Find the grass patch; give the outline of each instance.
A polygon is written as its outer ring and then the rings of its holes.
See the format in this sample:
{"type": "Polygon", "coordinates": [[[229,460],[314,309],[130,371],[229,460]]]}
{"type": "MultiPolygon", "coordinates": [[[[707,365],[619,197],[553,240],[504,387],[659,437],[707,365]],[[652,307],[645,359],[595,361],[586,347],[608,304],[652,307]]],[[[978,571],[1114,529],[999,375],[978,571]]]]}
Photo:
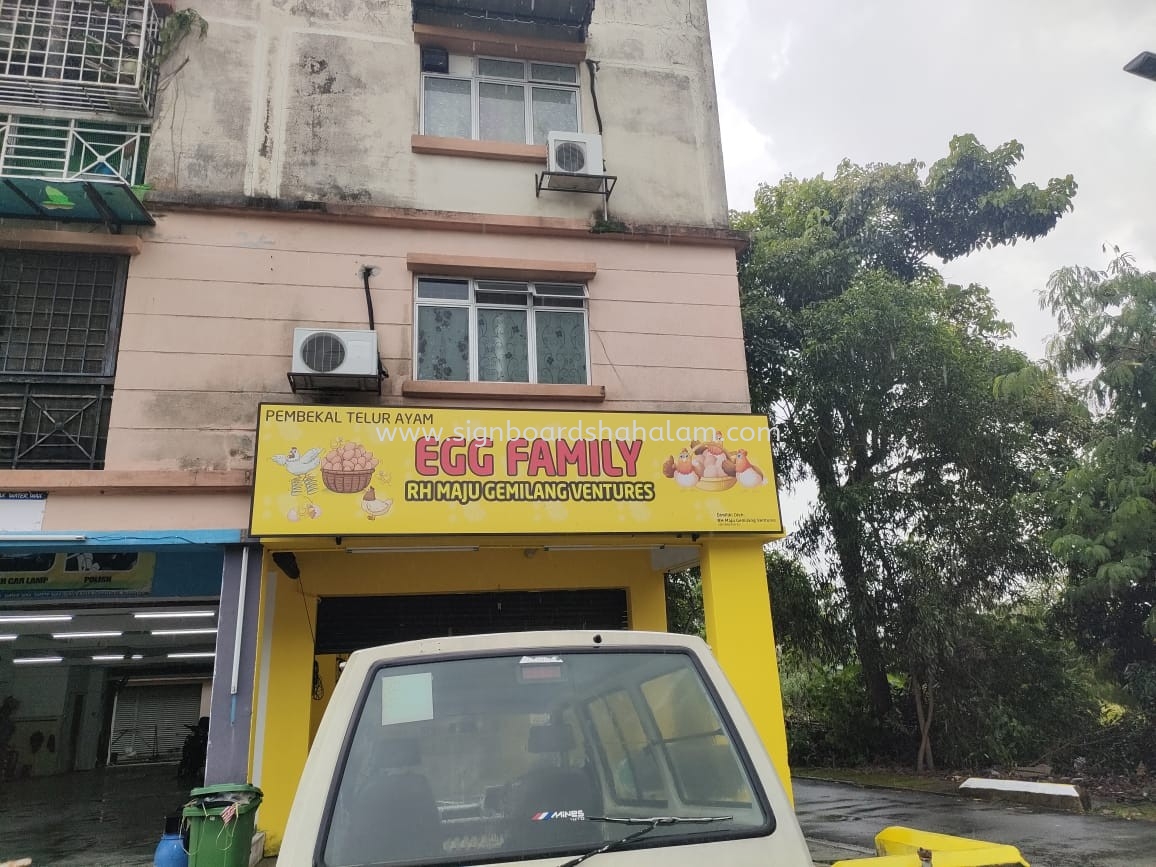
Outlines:
{"type": "Polygon", "coordinates": [[[918,774],[897,769],[867,768],[869,769],[817,767],[819,768],[793,768],[792,773],[799,776],[869,786],[904,789],[936,793],[956,794],[961,780],[929,774],[918,774]]]}
{"type": "Polygon", "coordinates": [[[1111,802],[1100,802],[1094,799],[1092,813],[1123,819],[1156,822],[1156,802],[1151,801],[1128,804],[1111,802]]]}

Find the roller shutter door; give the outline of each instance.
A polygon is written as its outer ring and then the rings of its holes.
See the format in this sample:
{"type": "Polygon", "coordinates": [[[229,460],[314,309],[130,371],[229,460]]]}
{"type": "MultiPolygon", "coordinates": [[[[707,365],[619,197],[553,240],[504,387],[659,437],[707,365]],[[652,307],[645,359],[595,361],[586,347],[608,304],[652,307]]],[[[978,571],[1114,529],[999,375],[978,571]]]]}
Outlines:
{"type": "Polygon", "coordinates": [[[358,649],[410,640],[459,635],[565,629],[627,629],[629,621],[626,590],[598,590],[355,597],[328,597],[320,599],[318,607],[316,645],[318,653],[347,653],[358,649]]]}
{"type": "Polygon", "coordinates": [[[118,693],[113,723],[111,752],[116,756],[116,763],[121,764],[137,762],[176,761],[180,759],[184,740],[190,731],[184,726],[196,724],[200,715],[202,686],[197,683],[186,684],[126,686],[118,693]]]}

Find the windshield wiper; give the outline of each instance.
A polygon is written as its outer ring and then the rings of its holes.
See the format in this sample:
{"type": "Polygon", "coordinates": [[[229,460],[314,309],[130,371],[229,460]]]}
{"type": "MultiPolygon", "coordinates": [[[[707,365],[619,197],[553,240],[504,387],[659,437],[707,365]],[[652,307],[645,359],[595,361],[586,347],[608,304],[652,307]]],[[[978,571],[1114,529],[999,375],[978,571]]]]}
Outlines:
{"type": "Polygon", "coordinates": [[[611,841],[592,851],[559,865],[559,867],[573,867],[597,855],[622,848],[660,827],[681,824],[702,824],[732,820],[733,816],[701,817],[675,817],[671,816],[643,818],[586,816],[584,821],[643,826],[639,830],[618,839],[611,841]]]}

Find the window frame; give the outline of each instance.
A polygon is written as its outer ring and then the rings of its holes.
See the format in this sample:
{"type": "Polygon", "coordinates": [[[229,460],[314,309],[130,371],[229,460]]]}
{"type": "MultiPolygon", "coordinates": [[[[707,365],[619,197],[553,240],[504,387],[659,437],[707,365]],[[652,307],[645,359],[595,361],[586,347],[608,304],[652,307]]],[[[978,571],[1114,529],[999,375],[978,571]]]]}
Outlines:
{"type": "MultiPolygon", "coordinates": [[[[574,132],[580,133],[583,129],[582,116],[582,87],[580,66],[573,64],[509,58],[486,55],[470,56],[471,68],[469,75],[420,71],[419,106],[419,132],[423,135],[434,135],[427,131],[426,88],[426,79],[438,79],[470,82],[471,106],[471,133],[467,141],[503,141],[496,139],[481,138],[481,99],[480,92],[482,84],[497,84],[519,86],[523,89],[525,136],[522,142],[502,142],[508,144],[539,145],[534,141],[533,94],[535,89],[557,90],[573,94],[576,112],[576,128],[574,132]],[[575,70],[575,84],[537,80],[531,77],[534,64],[542,66],[555,66],[575,70]],[[522,64],[523,75],[522,79],[504,78],[480,73],[480,62],[488,60],[522,64]]],[[[458,58],[464,55],[450,55],[458,58]]]]}
{"type": "Polygon", "coordinates": [[[99,470],[104,468],[108,437],[111,430],[111,409],[126,299],[129,256],[115,253],[49,250],[41,251],[3,248],[2,255],[41,257],[42,267],[51,267],[43,259],[94,258],[110,257],[114,263],[108,319],[99,371],[6,370],[7,355],[0,365],[0,391],[6,400],[15,402],[6,407],[18,413],[18,427],[14,434],[5,434],[0,440],[0,451],[4,456],[1,468],[17,470],[99,470]],[[50,459],[40,451],[60,431],[75,446],[80,458],[50,459]],[[80,439],[64,430],[73,423],[94,425],[91,435],[82,434],[80,439]],[[43,401],[74,401],[81,406],[52,407],[61,417],[51,415],[43,401]],[[45,435],[39,426],[45,418],[56,428],[45,435]],[[25,436],[36,440],[30,446],[25,444],[25,436]],[[96,416],[87,422],[89,413],[96,416]]]}
{"type": "MultiPolygon", "coordinates": [[[[423,273],[415,275],[413,284],[414,300],[412,331],[412,379],[422,382],[463,382],[483,384],[555,385],[539,381],[537,342],[537,311],[580,313],[582,317],[586,381],[564,385],[591,385],[592,369],[590,346],[589,288],[585,283],[556,280],[528,281],[497,278],[471,278],[423,273]],[[442,308],[447,307],[468,309],[469,378],[465,380],[446,380],[426,379],[419,376],[419,348],[420,334],[419,315],[422,307],[442,308]],[[527,326],[528,378],[525,382],[510,380],[483,380],[479,378],[478,310],[523,310],[527,312],[527,326]],[[478,284],[513,284],[526,286],[527,304],[519,305],[477,301],[478,284]],[[424,279],[467,284],[468,299],[422,299],[420,293],[420,284],[424,279]],[[566,296],[538,294],[539,287],[564,286],[581,288],[582,294],[571,299],[566,296]],[[581,306],[549,303],[559,299],[581,301],[581,306]],[[544,303],[535,303],[540,298],[544,303]]],[[[483,288],[482,293],[494,291],[483,288]]]]}
{"type": "Polygon", "coordinates": [[[113,253],[91,253],[5,249],[0,251],[0,255],[26,255],[45,257],[109,258],[114,260],[114,272],[108,318],[108,326],[105,333],[104,352],[100,372],[7,370],[4,358],[0,358],[0,381],[11,382],[43,382],[96,383],[112,385],[115,378],[126,297],[129,257],[113,253]]]}

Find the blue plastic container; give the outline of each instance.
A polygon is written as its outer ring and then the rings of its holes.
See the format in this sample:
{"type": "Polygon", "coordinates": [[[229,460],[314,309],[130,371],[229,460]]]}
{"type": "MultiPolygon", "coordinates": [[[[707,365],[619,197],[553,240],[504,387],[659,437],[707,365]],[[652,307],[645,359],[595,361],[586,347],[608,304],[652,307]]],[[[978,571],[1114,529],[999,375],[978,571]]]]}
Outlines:
{"type": "Polygon", "coordinates": [[[164,833],[155,851],[153,863],[155,867],[188,867],[188,854],[186,848],[186,843],[181,832],[180,817],[168,817],[164,833]]]}

